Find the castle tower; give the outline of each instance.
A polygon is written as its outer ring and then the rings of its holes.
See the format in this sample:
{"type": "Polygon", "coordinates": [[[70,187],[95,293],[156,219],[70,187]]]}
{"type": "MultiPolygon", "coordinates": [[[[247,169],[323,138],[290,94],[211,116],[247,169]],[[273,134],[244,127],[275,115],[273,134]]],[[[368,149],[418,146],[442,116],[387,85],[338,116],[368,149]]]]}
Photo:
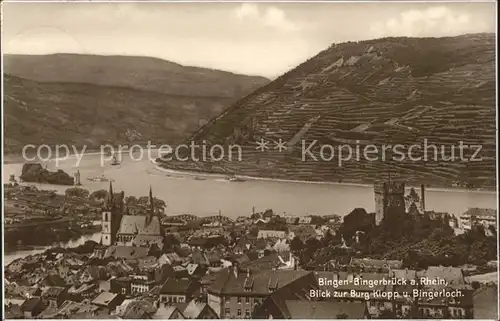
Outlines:
{"type": "Polygon", "coordinates": [[[103,245],[109,246],[114,244],[116,240],[116,234],[119,228],[121,220],[121,209],[115,205],[112,183],[110,182],[108,199],[102,212],[102,219],[101,223],[102,227],[102,236],[101,240],[103,245]]]}
{"type": "Polygon", "coordinates": [[[375,222],[378,226],[382,220],[385,216],[389,207],[393,208],[397,208],[403,213],[405,213],[405,184],[401,182],[390,182],[376,183],[374,184],[375,202],[375,222]]]}

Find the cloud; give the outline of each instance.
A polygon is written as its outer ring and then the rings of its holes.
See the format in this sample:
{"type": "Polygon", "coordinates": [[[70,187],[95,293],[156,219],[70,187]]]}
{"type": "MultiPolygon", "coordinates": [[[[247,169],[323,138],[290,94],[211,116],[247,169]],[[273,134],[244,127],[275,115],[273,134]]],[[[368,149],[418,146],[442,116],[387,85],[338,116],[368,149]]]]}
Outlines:
{"type": "Polygon", "coordinates": [[[237,18],[243,21],[250,21],[264,25],[270,27],[287,31],[295,31],[300,29],[298,25],[292,21],[287,18],[285,11],[276,7],[268,7],[262,10],[257,4],[253,3],[243,3],[235,10],[235,14],[237,18]]]}
{"type": "Polygon", "coordinates": [[[374,37],[398,36],[421,37],[425,37],[454,36],[467,33],[485,32],[489,30],[488,25],[482,21],[473,21],[467,13],[456,12],[443,6],[431,7],[425,10],[411,10],[403,12],[396,18],[392,18],[386,21],[372,24],[370,30],[374,37]]]}

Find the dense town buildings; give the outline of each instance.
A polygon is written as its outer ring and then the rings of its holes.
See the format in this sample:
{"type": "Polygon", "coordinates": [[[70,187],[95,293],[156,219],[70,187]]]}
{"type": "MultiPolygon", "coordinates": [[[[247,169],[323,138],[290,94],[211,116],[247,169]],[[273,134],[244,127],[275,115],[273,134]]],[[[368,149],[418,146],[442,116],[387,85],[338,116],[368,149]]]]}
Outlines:
{"type": "MultiPolygon", "coordinates": [[[[314,244],[339,233],[337,221],[327,218],[320,220],[314,218],[285,220],[286,230],[281,230],[282,225],[271,226],[279,221],[274,214],[261,218],[232,220],[218,215],[202,220],[190,215],[167,217],[158,213],[154,207],[154,199],[150,189],[148,209],[143,213],[131,214],[123,202],[123,194],[117,200],[110,183],[109,197],[103,204],[101,242],[88,244],[80,249],[56,249],[14,261],[6,267],[6,316],[29,318],[160,318],[165,319],[200,318],[235,318],[376,318],[385,317],[466,318],[487,315],[485,302],[496,301],[495,282],[487,281],[474,285],[466,274],[477,272],[477,268],[433,266],[420,269],[408,268],[403,261],[355,256],[344,262],[337,261],[335,256],[330,257],[327,265],[307,266],[302,264],[292,249],[292,243],[314,244]],[[403,293],[414,293],[421,297],[417,300],[409,299],[403,293]],[[430,297],[425,295],[431,293],[444,293],[445,297],[430,297]],[[455,291],[460,291],[460,297],[447,296],[455,291]],[[321,222],[319,226],[312,222],[321,222]]],[[[417,207],[419,215],[427,215],[433,219],[442,219],[443,215],[422,211],[421,200],[400,193],[404,185],[386,185],[375,198],[383,214],[390,205],[410,213],[410,208],[417,207]]],[[[460,216],[466,219],[481,217],[479,209],[472,209],[460,216]]],[[[485,225],[489,218],[475,220],[475,225],[485,225]]],[[[350,251],[344,241],[339,250],[350,251]]]]}

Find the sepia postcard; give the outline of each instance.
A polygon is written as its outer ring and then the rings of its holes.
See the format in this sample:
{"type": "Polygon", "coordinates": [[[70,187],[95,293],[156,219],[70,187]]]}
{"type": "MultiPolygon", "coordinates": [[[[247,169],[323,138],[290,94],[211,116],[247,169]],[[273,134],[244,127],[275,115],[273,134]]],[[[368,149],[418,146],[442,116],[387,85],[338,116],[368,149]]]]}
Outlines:
{"type": "Polygon", "coordinates": [[[7,1],[2,2],[2,154],[3,318],[13,319],[499,319],[498,226],[497,3],[493,1],[322,1],[230,2],[194,1],[7,1]]]}

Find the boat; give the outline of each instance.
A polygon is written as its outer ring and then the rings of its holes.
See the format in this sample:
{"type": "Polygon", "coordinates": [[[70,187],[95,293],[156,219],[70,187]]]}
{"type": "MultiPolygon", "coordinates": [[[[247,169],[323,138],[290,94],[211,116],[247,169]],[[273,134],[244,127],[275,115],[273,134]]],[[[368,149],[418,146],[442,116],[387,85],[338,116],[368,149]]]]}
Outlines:
{"type": "Polygon", "coordinates": [[[207,180],[204,178],[200,177],[196,177],[193,179],[198,180],[207,180]]]}
{"type": "Polygon", "coordinates": [[[120,161],[117,159],[116,155],[113,155],[113,158],[111,164],[113,166],[120,165],[120,161]]]}
{"type": "Polygon", "coordinates": [[[231,182],[244,182],[245,180],[239,177],[237,177],[234,173],[233,175],[226,177],[226,181],[227,180],[231,182]]]}
{"type": "Polygon", "coordinates": [[[92,177],[88,178],[89,181],[100,182],[113,182],[114,180],[106,178],[104,175],[99,176],[101,177],[92,177]]]}

